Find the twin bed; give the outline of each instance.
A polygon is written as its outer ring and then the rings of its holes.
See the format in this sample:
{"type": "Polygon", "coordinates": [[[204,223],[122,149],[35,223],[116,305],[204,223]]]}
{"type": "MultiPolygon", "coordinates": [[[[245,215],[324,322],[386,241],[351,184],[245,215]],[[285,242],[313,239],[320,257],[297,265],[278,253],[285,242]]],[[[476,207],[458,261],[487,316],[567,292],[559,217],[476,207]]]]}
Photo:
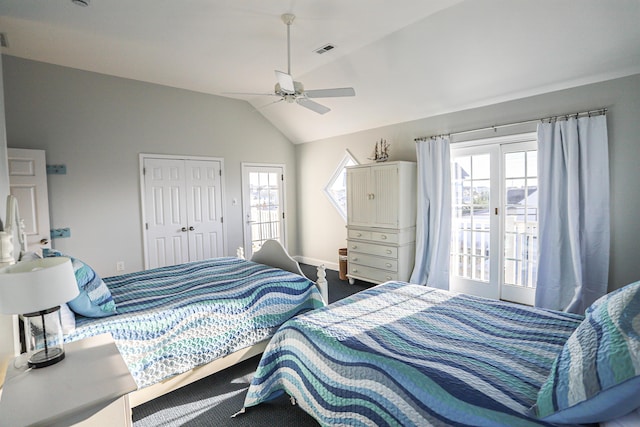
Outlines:
{"type": "Polygon", "coordinates": [[[111,334],[138,387],[128,398],[133,407],[262,352],[267,342],[281,324],[295,315],[324,306],[321,294],[313,282],[301,275],[255,262],[231,257],[224,257],[137,272],[104,279],[117,308],[117,315],[98,318],[76,316],[75,330],[65,336],[65,343],[105,333],[111,334]]]}
{"type": "Polygon", "coordinates": [[[585,316],[535,308],[440,290],[401,282],[387,282],[286,322],[272,338],[264,353],[246,396],[244,411],[285,393],[322,425],[391,426],[535,426],[590,424],[615,419],[635,410],[637,416],[626,425],[640,425],[638,390],[640,386],[640,281],[600,299],[590,307],[585,316]]]}

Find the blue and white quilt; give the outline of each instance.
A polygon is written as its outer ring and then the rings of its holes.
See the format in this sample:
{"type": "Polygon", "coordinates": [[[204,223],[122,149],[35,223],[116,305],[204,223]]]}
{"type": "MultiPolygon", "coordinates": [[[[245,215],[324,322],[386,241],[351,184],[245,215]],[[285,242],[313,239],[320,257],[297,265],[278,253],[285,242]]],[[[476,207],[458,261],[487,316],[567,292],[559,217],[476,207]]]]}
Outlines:
{"type": "Polygon", "coordinates": [[[253,406],[287,392],[306,411],[324,425],[385,426],[532,426],[547,425],[526,415],[562,346],[582,320],[583,316],[533,308],[399,282],[389,282],[359,293],[332,305],[297,317],[285,323],[274,336],[264,353],[246,397],[245,407],[253,406]]]}
{"type": "Polygon", "coordinates": [[[104,279],[116,303],[118,314],[104,318],[76,317],[76,330],[64,338],[68,342],[104,333],[111,333],[139,389],[270,338],[281,324],[297,314],[323,306],[322,298],[314,283],[298,275],[252,262],[228,257],[171,266],[112,277],[104,279]]]}

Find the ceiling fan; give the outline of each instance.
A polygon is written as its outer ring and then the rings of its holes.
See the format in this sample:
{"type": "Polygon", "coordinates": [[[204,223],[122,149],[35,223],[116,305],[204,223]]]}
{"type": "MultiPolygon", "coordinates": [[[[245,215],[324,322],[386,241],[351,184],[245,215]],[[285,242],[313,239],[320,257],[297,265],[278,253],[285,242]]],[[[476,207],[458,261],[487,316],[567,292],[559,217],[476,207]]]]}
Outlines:
{"type": "Polygon", "coordinates": [[[276,70],[275,73],[277,80],[275,86],[274,93],[262,94],[240,93],[248,95],[265,95],[281,97],[275,103],[285,101],[289,103],[296,103],[317,113],[324,114],[330,111],[330,108],[314,101],[310,98],[340,97],[355,96],[355,91],[352,87],[344,88],[338,88],[311,90],[305,90],[302,82],[294,81],[291,72],[290,33],[290,28],[296,16],[288,13],[281,16],[282,21],[287,25],[287,60],[288,64],[287,73],[276,70]]]}

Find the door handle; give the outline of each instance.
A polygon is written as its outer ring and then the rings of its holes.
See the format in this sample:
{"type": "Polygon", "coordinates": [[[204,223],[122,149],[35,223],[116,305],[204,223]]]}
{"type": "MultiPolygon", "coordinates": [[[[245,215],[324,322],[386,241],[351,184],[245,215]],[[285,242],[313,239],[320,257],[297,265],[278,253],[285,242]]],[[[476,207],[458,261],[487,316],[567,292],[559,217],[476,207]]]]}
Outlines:
{"type": "Polygon", "coordinates": [[[186,227],[182,227],[181,230],[182,232],[186,232],[187,230],[187,228],[186,227]]]}
{"type": "Polygon", "coordinates": [[[194,231],[195,230],[193,226],[190,226],[189,229],[189,231],[194,231]]]}
{"type": "Polygon", "coordinates": [[[45,238],[44,238],[40,240],[40,244],[43,245],[47,245],[49,242],[49,240],[45,238]]]}

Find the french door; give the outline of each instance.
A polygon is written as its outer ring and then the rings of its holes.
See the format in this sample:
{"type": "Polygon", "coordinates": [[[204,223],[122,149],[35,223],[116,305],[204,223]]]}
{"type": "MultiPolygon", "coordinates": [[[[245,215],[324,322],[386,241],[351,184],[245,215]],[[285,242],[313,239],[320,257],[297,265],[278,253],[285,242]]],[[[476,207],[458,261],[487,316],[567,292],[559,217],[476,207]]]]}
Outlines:
{"type": "Polygon", "coordinates": [[[451,149],[452,169],[452,228],[450,288],[456,291],[526,304],[533,304],[535,296],[538,218],[537,199],[537,143],[534,135],[525,134],[478,145],[451,149]]]}
{"type": "Polygon", "coordinates": [[[285,229],[285,202],[284,185],[285,174],[283,165],[277,165],[242,163],[243,214],[244,222],[244,251],[247,258],[260,248],[265,241],[271,239],[277,240],[286,248],[285,229]]]}

